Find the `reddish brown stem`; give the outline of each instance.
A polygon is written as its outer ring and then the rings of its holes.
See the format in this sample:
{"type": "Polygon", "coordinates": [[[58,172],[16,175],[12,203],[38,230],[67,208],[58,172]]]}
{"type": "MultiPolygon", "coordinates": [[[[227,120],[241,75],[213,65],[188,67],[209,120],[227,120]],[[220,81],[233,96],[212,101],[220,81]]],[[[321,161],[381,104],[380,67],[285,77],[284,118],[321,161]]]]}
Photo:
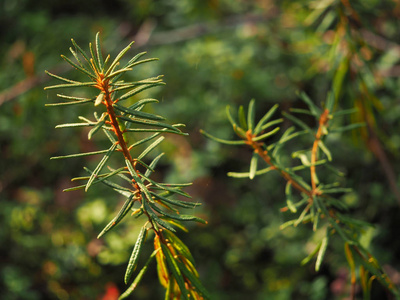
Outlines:
{"type": "MultiPolygon", "coordinates": [[[[123,133],[120,128],[118,122],[117,117],[113,108],[113,102],[111,98],[110,88],[109,85],[109,80],[105,79],[103,74],[97,74],[98,76],[97,86],[104,94],[104,99],[103,103],[106,105],[108,116],[109,116],[111,125],[118,140],[118,143],[121,148],[123,155],[127,161],[131,164],[133,169],[138,173],[136,169],[136,163],[132,157],[126,142],[123,136],[123,133]]],[[[157,231],[151,218],[145,210],[144,213],[147,217],[149,222],[151,225],[151,229],[158,235],[163,235],[157,231]]],[[[137,191],[139,191],[139,198],[138,200],[140,203],[144,200],[141,198],[140,187],[132,177],[132,184],[137,191]]]]}
{"type": "Polygon", "coordinates": [[[311,153],[311,161],[310,172],[311,178],[312,194],[314,195],[318,194],[316,184],[315,178],[316,180],[316,171],[315,164],[317,160],[318,144],[320,142],[323,135],[323,129],[324,127],[327,123],[329,119],[328,117],[329,115],[329,110],[325,109],[323,113],[321,115],[319,119],[319,126],[318,130],[316,134],[311,153]]]}
{"type": "Polygon", "coordinates": [[[252,140],[256,136],[251,133],[251,131],[247,131],[246,133],[246,137],[247,139],[246,143],[254,149],[254,152],[258,154],[264,161],[274,169],[278,171],[281,175],[283,177],[287,180],[286,181],[290,182],[294,188],[307,195],[311,197],[312,196],[312,192],[306,189],[301,185],[286,172],[285,171],[278,168],[272,162],[267,150],[264,150],[262,147],[263,144],[252,140]]]}
{"type": "Polygon", "coordinates": [[[135,168],[135,164],[130,153],[122,132],[119,127],[119,126],[115,112],[112,106],[113,103],[109,92],[108,82],[105,82],[105,83],[102,89],[105,94],[104,97],[106,103],[107,111],[111,121],[111,124],[117,137],[118,141],[119,144],[122,150],[124,157],[131,163],[133,168],[135,168]]]}

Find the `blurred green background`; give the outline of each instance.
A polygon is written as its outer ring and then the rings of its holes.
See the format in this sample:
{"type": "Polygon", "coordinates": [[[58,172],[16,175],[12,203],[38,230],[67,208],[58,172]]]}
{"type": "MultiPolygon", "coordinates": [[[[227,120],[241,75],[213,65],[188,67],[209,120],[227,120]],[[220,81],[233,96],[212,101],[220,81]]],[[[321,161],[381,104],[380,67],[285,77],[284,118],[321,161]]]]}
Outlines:
{"type": "MultiPolygon", "coordinates": [[[[231,130],[225,116],[225,105],[237,107],[255,98],[260,116],[277,102],[283,110],[302,105],[295,91],[304,91],[317,103],[322,102],[331,87],[334,71],[321,67],[329,46],[329,24],[323,29],[305,23],[317,6],[341,1],[205,0],[126,0],[104,1],[0,0],[0,299],[114,299],[125,290],[123,275],[138,232],[140,220],[127,220],[99,241],[95,237],[119,209],[122,199],[106,187],[93,188],[87,193],[77,192],[63,193],[62,189],[71,186],[70,179],[81,174],[83,165],[93,165],[96,161],[81,159],[50,161],[51,156],[101,149],[102,140],[87,141],[87,132],[70,129],[53,129],[56,124],[76,121],[78,115],[88,115],[92,107],[44,108],[45,103],[55,102],[55,94],[43,91],[43,87],[54,82],[44,74],[44,69],[68,77],[74,74],[62,61],[60,54],[68,55],[72,37],[85,49],[100,30],[104,50],[115,55],[132,40],[136,41],[129,55],[148,50],[148,57],[159,57],[159,61],[137,68],[134,78],[165,74],[166,87],[150,90],[151,96],[161,100],[153,109],[173,123],[185,123],[189,137],[168,137],[161,147],[167,153],[158,172],[167,180],[195,182],[187,191],[205,205],[193,212],[209,220],[207,226],[193,225],[189,234],[181,234],[196,259],[202,281],[215,299],[345,299],[349,294],[349,277],[341,243],[331,245],[320,273],[315,273],[313,264],[300,267],[300,261],[309,253],[319,236],[306,225],[281,231],[278,227],[288,218],[278,210],[285,205],[283,180],[272,174],[252,180],[227,178],[227,171],[246,171],[252,153],[248,149],[227,147],[205,139],[198,131],[203,129],[221,137],[229,137],[231,130]]],[[[374,224],[376,228],[365,233],[370,248],[396,283],[400,284],[399,204],[393,194],[381,164],[362,140],[349,133],[330,143],[335,163],[346,175],[345,185],[355,190],[343,199],[357,218],[374,224]]],[[[371,45],[371,63],[379,74],[380,84],[370,86],[380,103],[374,117],[385,151],[398,182],[400,136],[399,32],[400,6],[398,1],[365,0],[354,3],[368,32],[374,35],[378,45],[371,45]]],[[[163,292],[157,281],[154,263],[131,299],[162,299],[163,292]]],[[[353,108],[352,85],[348,84],[338,107],[353,108]]],[[[387,295],[378,285],[374,285],[372,299],[386,299],[387,295]]]]}

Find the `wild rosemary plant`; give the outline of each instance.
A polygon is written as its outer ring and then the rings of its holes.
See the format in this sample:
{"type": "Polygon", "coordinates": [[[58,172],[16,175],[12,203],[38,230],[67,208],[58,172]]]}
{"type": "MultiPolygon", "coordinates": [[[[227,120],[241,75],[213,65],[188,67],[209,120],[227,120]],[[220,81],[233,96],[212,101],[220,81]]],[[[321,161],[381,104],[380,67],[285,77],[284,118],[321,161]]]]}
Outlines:
{"type": "Polygon", "coordinates": [[[351,190],[340,186],[339,182],[324,182],[318,171],[324,169],[338,173],[331,165],[332,155],[324,141],[332,133],[338,133],[359,127],[364,124],[353,124],[345,126],[333,126],[335,119],[347,114],[355,113],[354,109],[345,110],[336,112],[332,111],[336,100],[332,92],[328,97],[324,108],[317,107],[304,93],[301,97],[309,109],[292,109],[293,113],[312,115],[316,120],[317,128],[313,129],[300,119],[290,114],[284,113],[285,117],[301,129],[297,131],[295,126],[288,128],[275,142],[267,144],[268,138],[278,133],[280,128],[276,127],[283,119],[270,120],[277,109],[278,105],[274,106],[255,124],[255,100],[250,101],[247,116],[242,106],[238,109],[238,122],[233,118],[227,106],[227,116],[239,140],[226,140],[215,137],[206,132],[202,131],[204,135],[213,140],[227,145],[245,145],[251,148],[253,152],[248,172],[239,173],[233,172],[227,174],[232,177],[252,179],[272,171],[277,172],[286,182],[286,205],[280,211],[294,214],[294,218],[282,225],[281,229],[291,226],[295,227],[304,223],[311,223],[313,231],[322,230],[324,235],[310,255],[303,260],[301,264],[309,263],[316,255],[315,270],[319,271],[330,241],[334,235],[338,235],[343,242],[345,255],[349,265],[351,274],[351,299],[355,299],[356,287],[356,264],[360,265],[358,274],[363,291],[364,299],[370,299],[371,285],[375,279],[392,293],[396,298],[400,299],[399,290],[391,281],[373,255],[361,244],[360,239],[363,229],[371,224],[354,219],[346,214],[347,206],[335,195],[339,196],[351,190]],[[292,164],[287,166],[288,159],[282,150],[286,143],[300,136],[308,136],[311,144],[305,149],[301,148],[291,154],[292,164]],[[296,163],[299,159],[300,164],[296,163]]]}
{"type": "MultiPolygon", "coordinates": [[[[311,12],[305,23],[314,31],[318,32],[320,37],[330,35],[328,39],[320,38],[319,50],[314,53],[312,59],[315,70],[325,74],[331,74],[332,87],[335,91],[336,101],[343,103],[350,103],[358,109],[357,113],[351,115],[352,122],[364,122],[365,126],[353,132],[353,138],[362,142],[375,156],[379,162],[392,192],[400,205],[400,192],[397,182],[397,173],[389,159],[388,151],[397,156],[397,148],[390,144],[385,132],[379,125],[377,113],[383,110],[384,105],[380,91],[386,90],[387,78],[380,69],[379,63],[389,50],[382,51],[381,44],[384,39],[379,43],[374,42],[381,34],[378,26],[367,23],[370,12],[366,1],[355,0],[351,1],[328,1],[319,7],[310,3],[311,12]],[[318,66],[324,66],[323,70],[318,66]]],[[[395,3],[388,2],[384,5],[388,8],[395,3]]]]}
{"type": "Polygon", "coordinates": [[[65,191],[81,189],[87,190],[99,183],[103,183],[122,195],[126,200],[119,212],[99,234],[98,239],[112,229],[129,213],[137,218],[143,216],[143,226],[138,236],[128,263],[124,279],[127,285],[135,273],[143,244],[152,236],[154,245],[154,250],[140,270],[125,293],[121,295],[120,300],[128,297],[139,283],[152,260],[156,259],[159,281],[166,289],[166,299],[209,299],[207,292],[200,282],[193,257],[185,244],[177,237],[175,228],[186,229],[180,222],[193,221],[205,223],[205,221],[197,217],[180,213],[179,208],[195,208],[198,203],[176,199],[190,196],[181,189],[191,184],[165,183],[154,181],[151,176],[163,153],[159,154],[149,163],[145,162],[149,153],[158,147],[163,140],[165,133],[186,135],[179,129],[183,124],[168,124],[162,116],[142,111],[145,106],[159,101],[149,98],[132,103],[130,99],[139,93],[150,88],[164,84],[160,76],[132,82],[123,81],[121,77],[138,65],[156,60],[152,58],[140,60],[145,52],[137,54],[124,65],[120,64],[121,59],[131,47],[133,41],[111,61],[109,55],[104,59],[102,53],[98,34],[97,33],[94,47],[89,43],[90,56],[73,40],[70,50],[76,62],[63,55],[62,58],[80,72],[88,77],[88,81],[80,82],[61,77],[47,71],[47,74],[64,83],[47,87],[44,89],[90,89],[96,91],[96,97],[86,98],[63,94],[56,95],[64,101],[47,105],[64,107],[72,105],[85,104],[103,108],[102,113],[94,113],[94,120],[79,116],[80,122],[59,125],[55,128],[90,127],[88,139],[101,132],[109,139],[110,145],[106,150],[55,157],[51,159],[61,159],[95,155],[104,155],[93,170],[85,168],[89,176],[76,178],[71,180],[86,180],[85,184],[66,189],[65,191]],[[109,166],[110,156],[120,156],[121,164],[117,166],[109,166]],[[136,141],[130,144],[128,134],[135,133],[136,141]],[[138,152],[138,145],[149,144],[143,151],[138,152]],[[121,184],[114,179],[122,180],[125,184],[121,184]]]}

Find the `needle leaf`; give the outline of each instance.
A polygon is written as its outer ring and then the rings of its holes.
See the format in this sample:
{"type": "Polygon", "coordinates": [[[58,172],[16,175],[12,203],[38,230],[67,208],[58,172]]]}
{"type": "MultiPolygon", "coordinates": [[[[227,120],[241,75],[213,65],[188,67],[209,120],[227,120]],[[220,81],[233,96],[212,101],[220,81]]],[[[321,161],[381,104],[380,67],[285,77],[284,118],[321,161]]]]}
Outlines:
{"type": "Polygon", "coordinates": [[[137,266],[138,259],[143,245],[146,238],[146,235],[147,231],[145,225],[141,230],[139,234],[133,250],[131,256],[129,260],[124,279],[125,284],[127,284],[132,274],[135,270],[137,266]]]}

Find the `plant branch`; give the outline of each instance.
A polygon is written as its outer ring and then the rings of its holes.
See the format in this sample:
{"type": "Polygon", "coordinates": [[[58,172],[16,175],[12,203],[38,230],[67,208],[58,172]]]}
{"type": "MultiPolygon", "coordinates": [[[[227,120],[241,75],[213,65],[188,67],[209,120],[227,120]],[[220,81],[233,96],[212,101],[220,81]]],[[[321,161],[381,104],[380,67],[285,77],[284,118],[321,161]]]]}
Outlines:
{"type": "Polygon", "coordinates": [[[256,137],[256,136],[252,134],[250,130],[246,132],[246,144],[253,148],[255,153],[259,155],[267,164],[271,166],[273,170],[277,170],[286,181],[290,182],[293,187],[303,193],[307,195],[311,198],[312,196],[312,191],[306,189],[294,179],[285,171],[277,167],[272,161],[267,150],[264,150],[263,147],[264,143],[257,142],[252,140],[256,137]]]}
{"type": "Polygon", "coordinates": [[[328,116],[329,114],[329,110],[325,109],[323,113],[321,115],[319,119],[319,125],[312,148],[311,155],[311,163],[310,170],[312,191],[312,195],[316,195],[317,193],[316,180],[316,169],[315,164],[317,160],[318,156],[317,155],[319,145],[318,145],[322,138],[324,134],[324,128],[329,120],[328,116]]]}

